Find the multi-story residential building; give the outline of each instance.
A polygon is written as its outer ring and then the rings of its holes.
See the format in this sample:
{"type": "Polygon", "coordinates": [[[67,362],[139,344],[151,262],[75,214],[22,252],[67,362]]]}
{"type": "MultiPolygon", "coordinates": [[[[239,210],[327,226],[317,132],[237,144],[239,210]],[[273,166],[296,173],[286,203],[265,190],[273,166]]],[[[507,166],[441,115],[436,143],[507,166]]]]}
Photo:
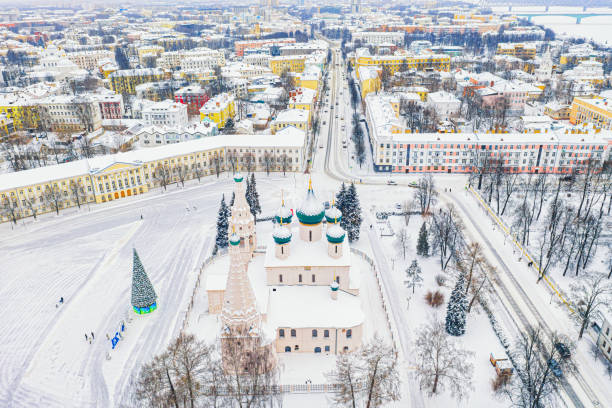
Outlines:
{"type": "Polygon", "coordinates": [[[218,63],[218,58],[210,56],[196,56],[184,58],[181,62],[181,70],[192,71],[213,70],[220,65],[218,63]]]}
{"type": "Polygon", "coordinates": [[[157,58],[164,52],[164,48],[160,46],[156,45],[144,45],[137,48],[137,53],[140,64],[143,64],[145,57],[153,56],[157,58]]]}
{"type": "Polygon", "coordinates": [[[179,81],[175,80],[164,80],[166,81],[153,82],[149,82],[138,85],[135,87],[137,99],[147,99],[158,102],[164,100],[174,98],[174,90],[180,87],[187,85],[187,82],[183,80],[179,81]]]}
{"type": "Polygon", "coordinates": [[[162,53],[156,61],[159,67],[165,69],[173,69],[181,67],[184,71],[183,60],[190,58],[210,57],[216,60],[216,62],[211,62],[212,66],[224,66],[226,62],[224,52],[210,49],[205,47],[199,47],[194,49],[186,50],[170,51],[162,53]]]}
{"type": "Polygon", "coordinates": [[[589,159],[603,162],[608,156],[611,149],[610,138],[612,134],[606,131],[581,129],[580,130],[550,131],[527,135],[519,133],[412,133],[407,129],[397,113],[393,98],[385,95],[370,94],[366,98],[366,118],[373,148],[374,166],[375,171],[404,173],[413,172],[469,173],[482,166],[500,166],[511,172],[568,174],[589,159]]]}
{"type": "Polygon", "coordinates": [[[254,54],[249,54],[244,56],[242,60],[244,63],[252,65],[256,65],[268,68],[269,66],[269,61],[271,57],[269,54],[261,53],[252,53],[254,54]]]}
{"type": "Polygon", "coordinates": [[[49,96],[39,101],[41,122],[44,128],[54,132],[68,132],[72,133],[85,131],[86,132],[91,132],[100,128],[102,123],[100,108],[98,101],[89,95],[79,95],[73,96],[65,95],[49,96]]]}
{"type": "Polygon", "coordinates": [[[375,66],[387,69],[391,75],[405,67],[408,69],[414,69],[420,71],[449,71],[450,67],[450,56],[443,54],[422,54],[414,55],[397,53],[393,55],[371,55],[368,48],[358,48],[355,53],[355,59],[354,63],[357,74],[361,66],[375,66]]]}
{"type": "MultiPolygon", "coordinates": [[[[101,203],[145,193],[155,187],[164,186],[170,183],[210,175],[218,174],[229,169],[246,170],[247,156],[253,171],[264,171],[268,162],[263,160],[264,156],[272,155],[272,171],[301,171],[304,161],[305,133],[295,130],[280,137],[273,135],[227,135],[210,137],[179,143],[74,161],[61,164],[25,170],[20,172],[0,174],[0,203],[9,200],[14,207],[17,218],[31,216],[33,210],[38,214],[56,211],[82,203],[101,203]]],[[[7,221],[11,218],[1,213],[0,220],[7,221]]]]}
{"type": "Polygon", "coordinates": [[[305,62],[307,57],[303,55],[290,55],[288,56],[282,56],[272,57],[270,60],[270,68],[274,74],[279,75],[286,71],[296,73],[300,73],[304,71],[305,67],[305,62]]]}
{"type": "Polygon", "coordinates": [[[166,126],[174,128],[178,128],[186,126],[188,122],[187,106],[181,103],[175,102],[171,100],[166,100],[157,102],[143,109],[142,116],[143,121],[146,125],[153,126],[166,126]]]}
{"type": "Polygon", "coordinates": [[[272,133],[276,133],[285,128],[289,127],[293,127],[302,131],[307,132],[309,127],[309,111],[304,110],[300,109],[285,109],[287,110],[280,111],[270,125],[272,133]]]}
{"type": "Polygon", "coordinates": [[[181,128],[165,126],[148,126],[138,130],[134,135],[141,147],[146,148],[167,144],[176,143],[218,135],[218,129],[215,123],[208,121],[188,125],[181,128]]]}
{"type": "Polygon", "coordinates": [[[308,111],[308,125],[311,126],[312,117],[317,94],[316,91],[308,88],[302,88],[301,87],[290,91],[289,96],[288,109],[300,109],[308,111]]]}
{"type": "Polygon", "coordinates": [[[115,61],[113,52],[106,50],[92,50],[90,51],[84,51],[66,54],[66,57],[73,62],[80,68],[90,71],[99,70],[102,61],[107,60],[111,62],[115,61]]]}
{"type": "Polygon", "coordinates": [[[404,40],[404,33],[400,32],[369,31],[364,32],[356,32],[352,34],[352,41],[360,41],[364,45],[376,45],[389,44],[398,45],[403,44],[404,40]]]}
{"type": "Polygon", "coordinates": [[[99,107],[102,120],[107,119],[121,119],[123,116],[123,100],[122,95],[116,94],[93,94],[91,96],[93,100],[97,101],[99,107]]]}
{"type": "Polygon", "coordinates": [[[595,50],[591,44],[587,43],[583,43],[570,46],[567,52],[560,55],[559,59],[559,63],[561,66],[568,65],[576,65],[583,61],[591,60],[600,62],[604,62],[607,56],[605,52],[601,51],[595,50]]]}
{"type": "Polygon", "coordinates": [[[521,84],[517,84],[510,82],[503,82],[490,87],[479,89],[476,92],[483,108],[488,109],[505,109],[507,115],[514,116],[522,114],[526,103],[529,99],[529,93],[527,87],[521,84]]]}
{"type": "Polygon", "coordinates": [[[252,65],[241,62],[236,62],[230,64],[223,67],[221,71],[221,75],[225,78],[231,78],[250,79],[270,74],[272,73],[271,69],[267,67],[263,67],[259,65],[252,65]]]}
{"type": "Polygon", "coordinates": [[[196,86],[188,86],[180,89],[174,93],[175,101],[179,103],[186,104],[188,109],[187,108],[188,115],[192,116],[200,114],[200,108],[210,99],[208,94],[202,87],[196,86]]]}
{"type": "Polygon", "coordinates": [[[266,47],[275,46],[281,46],[287,44],[292,44],[296,42],[294,38],[282,38],[280,39],[275,39],[253,40],[238,41],[234,42],[236,55],[240,57],[244,56],[245,50],[249,49],[266,47]]]}
{"type": "Polygon", "coordinates": [[[587,82],[595,86],[600,86],[604,83],[605,79],[602,62],[587,60],[579,63],[575,68],[564,71],[562,75],[565,80],[572,81],[578,81],[587,82]]]}
{"type": "Polygon", "coordinates": [[[599,127],[610,130],[612,129],[612,100],[604,97],[594,95],[589,97],[575,97],[571,105],[570,110],[569,119],[572,124],[587,123],[591,123],[599,127]]]}
{"type": "Polygon", "coordinates": [[[369,94],[378,92],[381,88],[381,81],[379,72],[377,68],[364,66],[359,68],[358,78],[359,78],[360,87],[362,100],[369,94]]]}
{"type": "Polygon", "coordinates": [[[544,107],[544,114],[548,116],[554,120],[569,120],[570,116],[570,105],[566,104],[561,104],[557,102],[548,102],[544,107]]]}
{"type": "Polygon", "coordinates": [[[14,124],[12,119],[7,117],[5,114],[0,114],[0,142],[4,141],[7,137],[12,135],[15,131],[14,124]]]}
{"type": "Polygon", "coordinates": [[[429,93],[427,97],[427,103],[435,110],[437,117],[441,120],[449,120],[456,117],[459,113],[461,101],[451,93],[444,91],[435,92],[429,93]]]}
{"type": "Polygon", "coordinates": [[[234,96],[228,93],[224,93],[215,96],[207,101],[200,109],[200,116],[201,120],[208,119],[217,124],[218,128],[221,129],[225,127],[227,120],[231,118],[233,119],[236,113],[235,100],[234,96]]]}
{"type": "Polygon", "coordinates": [[[304,43],[298,43],[286,45],[279,47],[279,51],[281,56],[290,55],[308,55],[312,53],[321,51],[325,52],[329,47],[326,42],[322,41],[311,41],[304,43]]]}
{"type": "Polygon", "coordinates": [[[4,94],[0,96],[0,114],[4,114],[6,118],[12,121],[14,129],[18,131],[23,130],[38,129],[40,126],[40,118],[38,106],[36,104],[32,99],[20,94],[4,94]]]}
{"type": "Polygon", "coordinates": [[[129,94],[133,95],[136,94],[136,86],[143,83],[161,81],[166,77],[163,70],[156,68],[143,68],[139,69],[121,70],[113,72],[108,76],[111,88],[113,91],[119,94],[129,94]]]}
{"type": "Polygon", "coordinates": [[[534,59],[536,55],[537,49],[536,44],[532,43],[498,43],[496,53],[498,55],[503,55],[512,56],[523,59],[534,59]]]}

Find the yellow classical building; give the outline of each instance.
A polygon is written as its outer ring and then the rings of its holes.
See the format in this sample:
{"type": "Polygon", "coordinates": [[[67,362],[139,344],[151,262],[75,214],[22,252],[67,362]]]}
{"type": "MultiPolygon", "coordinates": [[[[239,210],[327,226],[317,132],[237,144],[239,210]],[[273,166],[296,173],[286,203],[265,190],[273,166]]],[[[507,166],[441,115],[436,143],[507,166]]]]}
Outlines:
{"type": "Polygon", "coordinates": [[[597,95],[593,95],[589,97],[575,97],[571,105],[569,119],[572,124],[587,123],[591,123],[597,126],[608,130],[612,129],[612,100],[597,95]]]}
{"type": "Polygon", "coordinates": [[[136,86],[143,83],[150,82],[158,82],[166,78],[163,70],[156,68],[140,68],[142,69],[119,70],[111,73],[108,77],[111,89],[116,93],[121,94],[127,93],[132,95],[136,94],[136,86]]]}
{"type": "Polygon", "coordinates": [[[354,65],[357,75],[359,75],[359,68],[366,66],[372,67],[373,66],[383,68],[388,70],[389,74],[393,75],[396,72],[400,71],[403,67],[420,71],[450,71],[450,56],[445,54],[426,54],[410,55],[406,54],[388,55],[371,55],[367,48],[360,48],[356,50],[354,65]]]}
{"type": "Polygon", "coordinates": [[[228,93],[222,93],[208,100],[200,109],[200,119],[203,120],[207,119],[217,124],[218,128],[220,129],[224,128],[228,120],[234,118],[236,113],[234,96],[228,93]]]}
{"type": "Polygon", "coordinates": [[[186,142],[92,158],[0,175],[0,204],[6,210],[0,214],[0,221],[9,221],[49,212],[59,212],[65,208],[111,201],[145,193],[150,189],[222,172],[229,169],[246,169],[247,156],[252,158],[250,170],[265,171],[263,156],[272,157],[271,171],[299,171],[302,167],[305,136],[304,132],[285,133],[282,138],[272,135],[228,135],[207,137],[186,142]]]}
{"type": "Polygon", "coordinates": [[[297,73],[301,73],[304,71],[305,67],[306,56],[300,55],[289,55],[285,56],[280,56],[272,57],[269,62],[270,68],[275,75],[281,75],[285,71],[297,73]]]}
{"type": "Polygon", "coordinates": [[[6,119],[12,121],[12,126],[14,130],[38,129],[40,125],[39,109],[31,100],[22,95],[17,94],[8,94],[0,96],[0,114],[5,115],[6,119]]]}
{"type": "Polygon", "coordinates": [[[378,92],[381,88],[381,81],[379,72],[377,68],[364,66],[359,68],[358,77],[360,82],[361,96],[363,100],[369,94],[378,92]]]}
{"type": "Polygon", "coordinates": [[[536,54],[536,45],[529,43],[498,43],[496,54],[499,55],[503,55],[512,56],[523,59],[531,59],[535,58],[536,54]]]}

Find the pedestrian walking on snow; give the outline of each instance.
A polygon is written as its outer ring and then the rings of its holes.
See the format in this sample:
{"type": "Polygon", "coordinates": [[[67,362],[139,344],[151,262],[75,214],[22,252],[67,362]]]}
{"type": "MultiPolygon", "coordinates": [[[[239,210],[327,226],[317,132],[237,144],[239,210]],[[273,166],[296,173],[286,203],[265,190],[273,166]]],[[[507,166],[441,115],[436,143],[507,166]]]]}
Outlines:
{"type": "Polygon", "coordinates": [[[85,334],[85,338],[87,342],[89,340],[87,334],[85,334]]]}
{"type": "Polygon", "coordinates": [[[95,339],[93,331],[92,330],[91,335],[92,339],[95,339]]]}
{"type": "Polygon", "coordinates": [[[64,303],[64,299],[65,298],[61,297],[59,303],[62,304],[64,303]]]}

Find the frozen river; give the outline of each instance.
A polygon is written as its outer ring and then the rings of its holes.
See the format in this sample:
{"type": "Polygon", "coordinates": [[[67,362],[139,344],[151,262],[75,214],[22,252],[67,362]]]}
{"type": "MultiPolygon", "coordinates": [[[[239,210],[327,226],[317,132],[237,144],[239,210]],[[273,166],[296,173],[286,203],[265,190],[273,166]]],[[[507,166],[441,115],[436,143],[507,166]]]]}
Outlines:
{"type": "MultiPolygon", "coordinates": [[[[612,18],[609,16],[603,16],[587,17],[582,19],[581,24],[576,24],[574,18],[563,16],[539,16],[532,18],[532,22],[551,29],[556,33],[557,37],[582,37],[591,40],[591,39],[606,45],[612,46],[612,18]]],[[[582,7],[550,7],[549,12],[552,13],[567,12],[574,13],[583,13],[582,7]]],[[[511,12],[536,12],[543,11],[543,7],[513,7],[511,12]]],[[[612,13],[612,8],[592,8],[585,12],[601,12],[612,13]]],[[[507,12],[507,7],[493,7],[493,10],[498,13],[507,12]]]]}

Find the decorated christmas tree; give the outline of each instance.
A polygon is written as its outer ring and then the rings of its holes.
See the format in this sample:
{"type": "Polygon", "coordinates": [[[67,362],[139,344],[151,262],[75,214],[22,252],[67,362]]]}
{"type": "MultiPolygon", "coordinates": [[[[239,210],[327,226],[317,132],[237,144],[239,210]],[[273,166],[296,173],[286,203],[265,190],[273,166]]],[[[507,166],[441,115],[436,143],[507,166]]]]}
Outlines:
{"type": "Polygon", "coordinates": [[[427,231],[425,222],[423,222],[423,223],[420,230],[417,245],[417,255],[423,256],[424,257],[428,257],[429,255],[428,232],[427,231]]]}
{"type": "Polygon", "coordinates": [[[460,273],[458,277],[456,285],[451,294],[447,308],[446,325],[446,330],[449,335],[458,336],[465,334],[466,317],[467,301],[465,294],[465,281],[464,274],[460,273]]]}
{"type": "Polygon", "coordinates": [[[157,297],[153,287],[147,275],[135,249],[133,251],[133,265],[132,288],[132,292],[131,301],[134,311],[139,314],[146,314],[154,311],[157,307],[156,301],[157,297]]]}

